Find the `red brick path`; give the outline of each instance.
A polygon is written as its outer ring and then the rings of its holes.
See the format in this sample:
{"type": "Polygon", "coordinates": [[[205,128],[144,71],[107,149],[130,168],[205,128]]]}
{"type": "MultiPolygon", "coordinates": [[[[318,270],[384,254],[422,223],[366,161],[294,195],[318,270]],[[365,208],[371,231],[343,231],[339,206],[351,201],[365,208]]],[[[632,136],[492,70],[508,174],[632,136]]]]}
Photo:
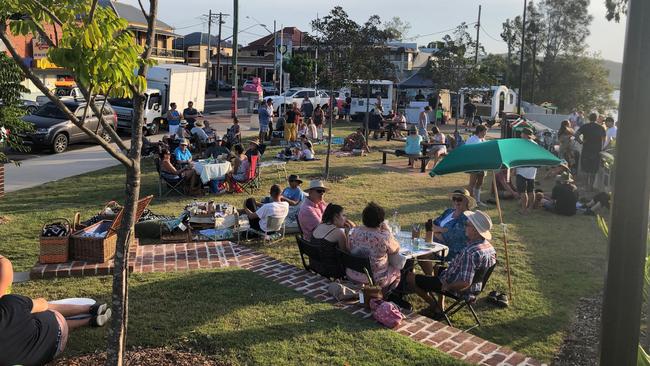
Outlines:
{"type": "MultiPolygon", "coordinates": [[[[134,272],[165,272],[227,267],[239,267],[250,270],[277,283],[291,288],[302,294],[324,302],[363,318],[370,318],[372,313],[356,304],[339,303],[327,293],[328,280],[240,245],[229,242],[199,242],[193,243],[151,245],[138,246],[136,251],[131,250],[130,257],[134,272]]],[[[469,363],[483,365],[542,365],[541,362],[437,321],[413,313],[408,316],[395,331],[420,343],[437,349],[469,363]]],[[[31,273],[32,278],[62,277],[107,274],[112,272],[112,264],[87,264],[83,262],[72,262],[71,264],[57,265],[35,266],[31,273]],[[110,266],[109,270],[104,270],[104,266],[110,266]]]]}

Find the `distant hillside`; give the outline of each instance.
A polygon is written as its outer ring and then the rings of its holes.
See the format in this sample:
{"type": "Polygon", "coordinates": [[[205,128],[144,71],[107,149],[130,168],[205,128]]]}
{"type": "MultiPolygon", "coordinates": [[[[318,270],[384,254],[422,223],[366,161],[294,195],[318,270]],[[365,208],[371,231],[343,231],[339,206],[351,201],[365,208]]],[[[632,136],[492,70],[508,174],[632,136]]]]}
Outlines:
{"type": "Polygon", "coordinates": [[[622,73],[622,63],[608,60],[602,60],[603,67],[609,71],[608,81],[616,88],[620,88],[621,79],[622,73]]]}

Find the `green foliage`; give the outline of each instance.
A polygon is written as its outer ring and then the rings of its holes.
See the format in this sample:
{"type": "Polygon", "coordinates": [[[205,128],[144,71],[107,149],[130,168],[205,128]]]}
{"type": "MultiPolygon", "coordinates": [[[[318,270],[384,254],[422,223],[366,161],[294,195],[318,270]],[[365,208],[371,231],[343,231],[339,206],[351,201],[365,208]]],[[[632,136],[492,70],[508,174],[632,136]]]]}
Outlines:
{"type": "Polygon", "coordinates": [[[625,15],[627,12],[628,0],[606,0],[605,3],[607,11],[606,16],[607,20],[614,20],[619,23],[622,15],[625,15]]]}
{"type": "Polygon", "coordinates": [[[288,59],[283,62],[283,67],[284,71],[290,74],[291,85],[304,86],[312,85],[314,81],[314,73],[316,69],[317,63],[319,72],[318,79],[322,80],[327,78],[325,65],[322,60],[317,60],[308,55],[302,54],[297,54],[288,59]]]}
{"type": "Polygon", "coordinates": [[[384,30],[385,30],[391,33],[389,40],[394,41],[400,41],[406,38],[407,35],[411,28],[411,24],[407,21],[403,21],[400,17],[396,16],[389,20],[384,23],[384,30]]]}
{"type": "Polygon", "coordinates": [[[20,82],[25,79],[21,71],[11,59],[3,53],[0,54],[0,128],[4,128],[4,132],[0,131],[0,165],[9,161],[2,150],[6,146],[18,151],[27,151],[30,149],[23,144],[22,139],[16,134],[27,132],[33,128],[31,124],[24,122],[21,117],[24,115],[24,111],[21,107],[21,93],[29,91],[20,82]]]}

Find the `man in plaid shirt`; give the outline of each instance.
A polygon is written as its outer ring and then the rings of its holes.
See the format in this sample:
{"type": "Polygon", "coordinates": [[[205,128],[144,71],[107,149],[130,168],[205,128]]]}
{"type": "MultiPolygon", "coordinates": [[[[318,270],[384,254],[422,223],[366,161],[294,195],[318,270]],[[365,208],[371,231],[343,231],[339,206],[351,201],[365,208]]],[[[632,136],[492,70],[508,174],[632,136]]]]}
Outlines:
{"type": "Polygon", "coordinates": [[[481,283],[472,284],[476,272],[483,271],[492,266],[496,263],[496,251],[489,241],[491,237],[490,231],[492,223],[488,215],[480,211],[467,211],[463,214],[469,219],[466,225],[467,246],[450,262],[449,267],[435,276],[409,274],[408,281],[410,285],[416,292],[421,297],[433,307],[438,306],[435,300],[429,292],[454,292],[459,293],[463,292],[476,293],[481,290],[481,283]]]}

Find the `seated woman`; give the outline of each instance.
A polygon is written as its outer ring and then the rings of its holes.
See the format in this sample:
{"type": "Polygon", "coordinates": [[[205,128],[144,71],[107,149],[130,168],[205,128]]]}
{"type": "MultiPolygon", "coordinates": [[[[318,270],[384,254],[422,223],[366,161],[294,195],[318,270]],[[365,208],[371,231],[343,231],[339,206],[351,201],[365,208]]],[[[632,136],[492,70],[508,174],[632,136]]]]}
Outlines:
{"type": "Polygon", "coordinates": [[[248,171],[250,167],[250,163],[248,158],[244,151],[242,146],[239,144],[233,147],[233,151],[234,155],[232,163],[232,172],[228,173],[235,181],[239,182],[243,182],[247,180],[248,176],[248,171]]]}
{"type": "Polygon", "coordinates": [[[438,217],[433,222],[434,240],[445,245],[450,249],[445,260],[451,261],[456,255],[462,251],[467,241],[465,230],[467,219],[464,214],[465,211],[471,210],[476,207],[476,202],[466,189],[460,189],[452,192],[449,196],[452,202],[452,207],[447,209],[438,217]]]}
{"type": "MultiPolygon", "coordinates": [[[[385,212],[383,208],[375,203],[371,201],[362,212],[362,218],[363,226],[358,227],[350,232],[349,243],[349,249],[351,254],[368,257],[369,258],[373,274],[373,282],[382,288],[385,294],[399,285],[400,275],[400,269],[393,267],[389,265],[388,256],[399,252],[400,246],[396,239],[392,235],[385,221],[385,212]]],[[[359,283],[368,283],[367,275],[348,269],[346,272],[348,278],[359,283]]]]}
{"type": "MultiPolygon", "coordinates": [[[[405,146],[404,150],[397,150],[396,153],[398,155],[421,155],[421,143],[423,139],[421,135],[419,135],[417,130],[414,125],[409,129],[409,134],[406,139],[405,146]]],[[[408,166],[413,168],[413,163],[414,159],[411,157],[409,157],[408,166]]]]}
{"type": "Polygon", "coordinates": [[[308,140],[304,142],[302,147],[294,155],[298,161],[299,160],[308,161],[315,160],[315,153],[313,149],[313,144],[308,140]]]}
{"type": "Polygon", "coordinates": [[[198,195],[201,190],[201,186],[202,184],[199,176],[191,166],[187,166],[181,169],[177,169],[171,162],[171,155],[169,151],[165,149],[160,153],[160,173],[163,178],[171,183],[181,181],[179,180],[185,179],[184,192],[189,195],[198,195]]]}
{"type": "Polygon", "coordinates": [[[345,151],[350,152],[354,150],[363,150],[370,153],[370,150],[362,130],[360,127],[356,131],[345,138],[343,146],[340,151],[345,151]]]}
{"type": "Polygon", "coordinates": [[[344,251],[348,252],[348,237],[345,230],[355,226],[351,221],[347,220],[342,206],[330,203],[323,212],[322,221],[314,230],[310,242],[320,247],[321,263],[315,263],[317,272],[327,276],[338,278],[343,275],[338,268],[337,252],[336,247],[344,251]]]}
{"type": "Polygon", "coordinates": [[[432,130],[433,135],[431,142],[435,144],[443,144],[441,145],[434,145],[429,149],[428,154],[433,160],[433,166],[435,167],[439,160],[442,156],[447,154],[446,142],[446,138],[445,134],[441,133],[438,127],[434,126],[433,125],[432,130]]]}

